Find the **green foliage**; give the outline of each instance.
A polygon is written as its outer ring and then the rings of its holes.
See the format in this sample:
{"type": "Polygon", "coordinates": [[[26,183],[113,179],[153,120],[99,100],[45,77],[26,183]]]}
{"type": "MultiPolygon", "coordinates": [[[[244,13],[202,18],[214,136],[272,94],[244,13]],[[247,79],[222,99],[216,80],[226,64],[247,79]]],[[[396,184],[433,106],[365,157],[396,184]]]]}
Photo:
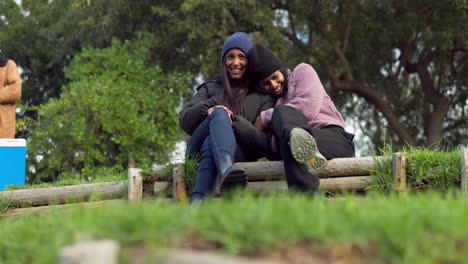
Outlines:
{"type": "Polygon", "coordinates": [[[215,199],[206,201],[194,207],[158,200],[147,203],[114,205],[100,208],[76,208],[67,210],[66,218],[72,221],[64,221],[64,213],[61,209],[44,214],[20,218],[0,218],[0,247],[2,251],[0,263],[54,263],[60,248],[72,244],[77,234],[84,238],[107,238],[117,240],[124,249],[147,248],[152,253],[155,246],[162,248],[174,246],[185,237],[195,235],[220,245],[225,254],[244,253],[251,254],[260,248],[274,250],[286,242],[293,245],[302,241],[313,241],[314,248],[325,250],[335,245],[346,244],[356,245],[362,253],[371,252],[369,262],[374,263],[464,263],[468,236],[468,211],[466,200],[461,196],[430,193],[420,193],[415,195],[399,196],[376,196],[371,199],[363,199],[348,197],[344,200],[328,201],[322,198],[311,199],[303,196],[287,196],[283,197],[265,196],[260,197],[235,195],[230,199],[215,199]]]}
{"type": "Polygon", "coordinates": [[[199,157],[187,158],[188,157],[185,158],[184,169],[185,169],[184,174],[184,180],[185,184],[188,189],[193,187],[194,186],[198,168],[199,164],[199,157]]]}
{"type": "MultiPolygon", "coordinates": [[[[83,32],[77,25],[78,16],[72,14],[71,1],[23,0],[20,5],[15,0],[0,0],[0,10],[2,10],[2,18],[0,18],[0,37],[3,55],[16,61],[23,71],[22,76],[23,81],[22,96],[23,102],[28,105],[35,105],[45,102],[48,98],[59,96],[61,86],[66,82],[63,70],[70,61],[75,53],[79,52],[84,39],[80,36],[83,32]]],[[[93,31],[89,30],[87,34],[93,31]]]]}
{"type": "Polygon", "coordinates": [[[0,213],[3,213],[9,210],[17,207],[17,203],[13,200],[7,197],[1,196],[0,197],[0,213]]]}
{"type": "MultiPolygon", "coordinates": [[[[285,55],[284,48],[287,43],[278,30],[271,22],[274,12],[267,2],[247,0],[224,1],[214,0],[205,1],[191,0],[138,1],[120,0],[114,1],[112,6],[108,6],[108,1],[102,0],[74,0],[77,12],[88,14],[85,20],[87,26],[93,25],[92,29],[101,32],[106,36],[108,30],[115,30],[114,36],[123,39],[131,38],[147,33],[152,34],[154,40],[151,47],[152,54],[151,59],[157,60],[164,71],[190,72],[195,76],[201,74],[205,80],[221,72],[220,55],[224,41],[228,36],[237,31],[243,31],[249,33],[254,40],[268,43],[270,47],[281,55],[285,55]]],[[[186,93],[186,98],[191,97],[192,93],[186,93]]]]}
{"type": "Polygon", "coordinates": [[[164,166],[163,167],[161,171],[158,175],[158,179],[168,182],[172,182],[172,170],[181,165],[180,163],[170,163],[164,166]]]}
{"type": "MultiPolygon", "coordinates": [[[[354,124],[369,140],[359,142],[367,153],[375,152],[371,148],[391,139],[399,148],[407,142],[427,147],[434,141],[442,140],[452,148],[467,142],[467,127],[468,67],[468,32],[463,28],[468,22],[468,0],[443,0],[435,2],[416,0],[389,1],[305,0],[286,1],[266,0],[262,1],[244,0],[221,1],[217,0],[152,0],[146,1],[114,0],[110,6],[107,0],[81,0],[65,1],[23,0],[20,7],[15,0],[0,0],[1,47],[5,55],[15,59],[23,70],[23,102],[27,105],[40,104],[60,95],[62,86],[67,83],[63,70],[83,47],[101,48],[110,46],[112,38],[131,41],[150,34],[152,39],[149,45],[148,62],[158,64],[164,72],[188,73],[207,79],[220,71],[219,55],[224,41],[232,32],[241,31],[248,32],[254,41],[264,43],[280,56],[289,68],[303,61],[312,64],[317,71],[323,83],[347,121],[354,119],[354,124]]],[[[26,137],[30,134],[27,122],[23,122],[20,136],[26,137]]],[[[192,92],[187,89],[184,98],[190,97],[192,92]]],[[[32,110],[25,115],[36,118],[32,110]]]]}
{"type": "Polygon", "coordinates": [[[449,191],[453,191],[454,188],[460,185],[461,165],[461,151],[443,152],[432,151],[421,148],[410,148],[403,151],[406,153],[408,162],[408,167],[407,171],[408,183],[411,188],[416,190],[419,189],[432,190],[444,192],[449,191]]]}
{"type": "Polygon", "coordinates": [[[156,65],[150,65],[145,62],[148,52],[148,39],[122,43],[114,39],[111,47],[103,49],[85,48],[81,54],[77,55],[66,70],[66,76],[72,80],[63,90],[60,98],[50,100],[39,108],[39,117],[31,137],[28,150],[29,160],[35,167],[37,173],[29,177],[30,181],[55,178],[67,172],[89,174],[96,167],[127,166],[127,161],[130,156],[136,160],[138,165],[150,165],[154,162],[163,164],[167,159],[167,154],[182,135],[178,126],[178,116],[175,109],[180,103],[180,94],[188,89],[188,76],[179,74],[166,74],[156,65]]]}
{"type": "MultiPolygon", "coordinates": [[[[185,184],[185,188],[189,189],[193,187],[195,182],[198,166],[198,158],[194,158],[190,159],[186,159],[184,163],[171,163],[164,165],[157,175],[159,181],[172,182],[172,173],[175,168],[182,166],[184,167],[183,179],[185,184]]],[[[146,177],[150,176],[152,173],[152,168],[147,168],[142,171],[143,176],[146,177]]]]}
{"type": "MultiPolygon", "coordinates": [[[[442,193],[453,191],[456,187],[460,185],[461,161],[461,151],[455,151],[449,152],[433,151],[423,148],[404,148],[402,152],[407,156],[407,188],[412,191],[425,190],[438,191],[442,193]]],[[[370,171],[373,177],[371,189],[388,194],[396,189],[392,173],[392,157],[393,151],[389,145],[385,145],[380,151],[381,159],[376,159],[377,169],[370,171]]]]}

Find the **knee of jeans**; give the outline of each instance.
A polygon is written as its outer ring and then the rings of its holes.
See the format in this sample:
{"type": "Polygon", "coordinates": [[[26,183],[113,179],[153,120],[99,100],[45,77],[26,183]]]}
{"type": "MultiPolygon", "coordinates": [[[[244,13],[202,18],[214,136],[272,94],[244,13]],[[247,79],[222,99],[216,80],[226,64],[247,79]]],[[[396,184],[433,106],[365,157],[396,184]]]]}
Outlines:
{"type": "Polygon", "coordinates": [[[211,157],[213,156],[211,148],[211,143],[208,136],[204,141],[201,147],[200,152],[200,156],[203,158],[207,157],[211,157]]]}
{"type": "Polygon", "coordinates": [[[276,111],[283,111],[287,109],[294,109],[293,107],[283,104],[281,104],[274,107],[275,112],[276,111]]]}
{"type": "Polygon", "coordinates": [[[273,123],[280,122],[284,119],[284,116],[286,116],[286,111],[288,111],[289,106],[283,105],[278,105],[277,107],[276,105],[273,111],[271,122],[273,123]]]}
{"type": "Polygon", "coordinates": [[[222,118],[224,117],[228,118],[228,115],[226,111],[222,109],[218,109],[220,108],[216,109],[212,112],[210,116],[212,117],[210,118],[222,118]]]}

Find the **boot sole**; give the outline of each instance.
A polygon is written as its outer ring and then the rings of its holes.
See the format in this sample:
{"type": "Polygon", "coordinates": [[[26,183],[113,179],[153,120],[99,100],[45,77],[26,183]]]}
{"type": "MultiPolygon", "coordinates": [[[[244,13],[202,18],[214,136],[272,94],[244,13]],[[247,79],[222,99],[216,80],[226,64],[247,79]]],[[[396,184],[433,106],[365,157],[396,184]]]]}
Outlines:
{"type": "Polygon", "coordinates": [[[322,155],[316,155],[318,152],[318,148],[315,139],[308,132],[303,129],[299,128],[295,128],[291,130],[290,140],[290,144],[291,152],[295,160],[302,164],[306,166],[309,172],[314,175],[318,175],[328,162],[322,155]]]}

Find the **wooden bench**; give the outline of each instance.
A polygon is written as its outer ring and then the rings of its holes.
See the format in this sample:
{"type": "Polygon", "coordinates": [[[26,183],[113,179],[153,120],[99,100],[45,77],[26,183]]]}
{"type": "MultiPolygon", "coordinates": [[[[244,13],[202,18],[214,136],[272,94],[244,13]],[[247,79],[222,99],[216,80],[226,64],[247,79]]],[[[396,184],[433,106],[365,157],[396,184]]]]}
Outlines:
{"type": "MultiPolygon", "coordinates": [[[[370,186],[371,176],[371,171],[377,169],[377,162],[385,158],[379,157],[370,157],[338,158],[329,160],[326,166],[319,175],[321,189],[327,192],[352,191],[364,191],[370,186]]],[[[276,192],[283,192],[288,190],[285,178],[283,161],[258,161],[256,162],[240,162],[236,164],[246,172],[248,179],[248,183],[246,187],[246,191],[257,193],[276,192]]],[[[398,182],[398,188],[402,190],[406,187],[402,184],[406,182],[406,162],[403,154],[394,154],[393,157],[395,182],[398,182]]],[[[186,190],[181,186],[184,186],[183,179],[183,170],[177,170],[173,172],[173,181],[174,185],[173,192],[173,197],[179,200],[186,200],[187,195],[186,190]]]]}

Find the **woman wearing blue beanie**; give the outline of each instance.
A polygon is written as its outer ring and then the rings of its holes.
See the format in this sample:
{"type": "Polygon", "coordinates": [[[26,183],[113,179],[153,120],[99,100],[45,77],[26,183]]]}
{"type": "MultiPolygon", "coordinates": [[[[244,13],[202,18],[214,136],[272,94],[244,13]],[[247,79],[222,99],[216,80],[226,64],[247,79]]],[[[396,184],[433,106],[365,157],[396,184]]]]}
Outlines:
{"type": "Polygon", "coordinates": [[[197,88],[197,92],[180,113],[180,126],[191,137],[187,145],[187,155],[191,158],[195,154],[199,155],[199,166],[193,192],[190,197],[191,202],[202,199],[207,195],[213,194],[217,188],[223,186],[244,185],[248,182],[244,171],[234,164],[238,161],[252,161],[258,159],[268,149],[268,145],[260,146],[266,150],[247,153],[243,151],[250,146],[238,145],[235,134],[235,129],[240,124],[238,120],[252,124],[262,111],[273,107],[274,103],[273,99],[270,95],[250,89],[248,74],[248,55],[252,46],[251,40],[247,34],[242,32],[237,32],[229,37],[225,42],[221,54],[221,61],[223,74],[210,81],[204,83],[197,88]]]}

